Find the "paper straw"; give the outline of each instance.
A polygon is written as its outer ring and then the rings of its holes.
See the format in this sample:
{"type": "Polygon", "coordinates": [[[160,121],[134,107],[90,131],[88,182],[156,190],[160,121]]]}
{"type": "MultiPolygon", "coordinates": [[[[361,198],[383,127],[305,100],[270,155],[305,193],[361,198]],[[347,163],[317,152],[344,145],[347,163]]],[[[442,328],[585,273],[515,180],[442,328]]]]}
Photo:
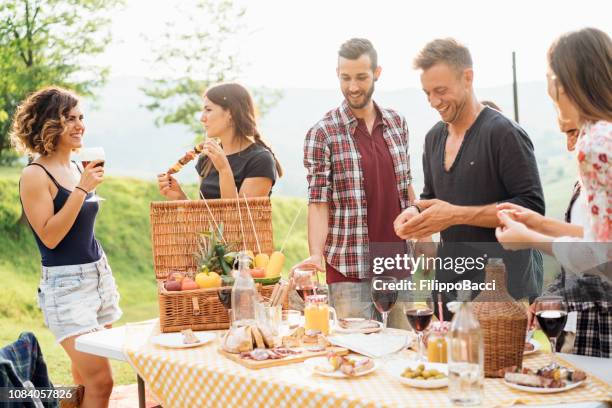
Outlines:
{"type": "Polygon", "coordinates": [[[201,190],[199,190],[200,197],[201,197],[205,204],[211,218],[213,222],[225,245],[227,245],[227,243],[220,228],[217,223],[207,202],[201,190]]]}
{"type": "Polygon", "coordinates": [[[240,203],[238,192],[237,188],[235,191],[236,193],[237,200],[237,204],[239,216],[240,225],[242,237],[243,245],[243,250],[246,251],[245,237],[244,235],[243,224],[241,216],[240,203]]]}
{"type": "Polygon", "coordinates": [[[438,305],[439,319],[442,324],[444,322],[443,313],[443,309],[442,304],[441,295],[439,292],[437,296],[438,298],[438,305]]]}
{"type": "Polygon", "coordinates": [[[251,212],[249,207],[247,198],[245,194],[246,193],[243,193],[243,197],[244,197],[249,217],[253,230],[257,246],[258,252],[258,253],[262,253],[261,252],[260,244],[259,244],[257,232],[255,228],[254,223],[251,212]]]}
{"type": "Polygon", "coordinates": [[[271,306],[275,306],[275,301],[278,294],[279,289],[279,285],[277,282],[274,286],[272,293],[270,297],[270,304],[271,306]]]}
{"type": "Polygon", "coordinates": [[[293,221],[288,232],[282,245],[280,251],[282,253],[289,237],[294,227],[297,220],[303,209],[301,206],[293,221]]]}

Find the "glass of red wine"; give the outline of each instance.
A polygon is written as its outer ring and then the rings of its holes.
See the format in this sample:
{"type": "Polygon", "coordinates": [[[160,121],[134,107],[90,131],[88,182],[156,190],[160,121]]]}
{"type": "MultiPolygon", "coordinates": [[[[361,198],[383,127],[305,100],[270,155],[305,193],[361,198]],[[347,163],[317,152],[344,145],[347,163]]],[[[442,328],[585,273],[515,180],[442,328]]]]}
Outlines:
{"type": "Polygon", "coordinates": [[[371,296],[374,304],[379,313],[381,313],[383,320],[383,331],[386,331],[389,312],[391,311],[398,299],[397,280],[395,277],[389,276],[375,276],[371,282],[371,296]]]}
{"type": "Polygon", "coordinates": [[[424,356],[424,350],[423,339],[425,330],[428,328],[433,316],[433,302],[430,294],[421,294],[419,300],[421,301],[410,301],[404,303],[404,312],[410,325],[417,334],[418,355],[417,360],[422,362],[426,360],[424,356]]]}
{"type": "Polygon", "coordinates": [[[316,277],[317,272],[315,269],[305,268],[295,268],[292,277],[296,290],[302,299],[304,299],[308,296],[316,294],[316,290],[318,282],[317,275],[316,277]]]}
{"type": "Polygon", "coordinates": [[[231,308],[231,299],[232,287],[222,287],[217,290],[218,297],[220,301],[226,310],[232,309],[231,308]]]}
{"type": "Polygon", "coordinates": [[[567,319],[567,305],[562,296],[544,296],[535,299],[535,313],[538,324],[549,339],[551,347],[551,358],[549,368],[554,369],[559,367],[556,361],[555,355],[556,343],[557,338],[565,326],[567,319]]]}
{"type": "Polygon", "coordinates": [[[228,312],[230,327],[233,320],[231,311],[232,287],[230,286],[223,286],[218,289],[217,292],[218,297],[223,306],[228,312]]]}
{"type": "MultiPolygon", "coordinates": [[[[88,148],[81,148],[77,155],[77,159],[82,162],[81,163],[84,169],[91,161],[101,161],[94,167],[103,167],[105,163],[105,150],[101,147],[90,147],[88,148]]],[[[93,195],[85,200],[89,202],[96,202],[105,200],[105,199],[97,195],[94,189],[93,195]]]]}

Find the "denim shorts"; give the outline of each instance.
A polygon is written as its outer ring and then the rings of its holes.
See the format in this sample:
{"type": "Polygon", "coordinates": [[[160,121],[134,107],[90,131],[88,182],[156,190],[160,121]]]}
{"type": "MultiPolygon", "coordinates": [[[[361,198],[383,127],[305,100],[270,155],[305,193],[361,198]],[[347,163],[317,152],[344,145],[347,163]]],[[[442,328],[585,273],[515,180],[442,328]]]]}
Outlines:
{"type": "Polygon", "coordinates": [[[42,266],[42,274],[38,291],[38,303],[44,317],[45,324],[55,336],[58,343],[70,337],[102,329],[106,325],[114,323],[123,315],[119,305],[119,295],[113,274],[104,254],[101,259],[96,262],[86,264],[48,267],[42,266]]]}

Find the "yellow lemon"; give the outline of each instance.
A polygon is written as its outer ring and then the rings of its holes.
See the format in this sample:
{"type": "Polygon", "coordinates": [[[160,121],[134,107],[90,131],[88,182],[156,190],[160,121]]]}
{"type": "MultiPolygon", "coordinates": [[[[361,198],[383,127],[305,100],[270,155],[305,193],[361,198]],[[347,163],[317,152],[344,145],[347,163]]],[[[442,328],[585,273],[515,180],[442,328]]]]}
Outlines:
{"type": "Polygon", "coordinates": [[[199,288],[216,288],[222,286],[222,280],[220,275],[215,272],[201,272],[196,275],[195,281],[199,288]]]}
{"type": "Polygon", "coordinates": [[[263,268],[265,269],[268,264],[270,259],[268,255],[264,253],[260,253],[255,256],[254,262],[255,268],[263,268]]]}

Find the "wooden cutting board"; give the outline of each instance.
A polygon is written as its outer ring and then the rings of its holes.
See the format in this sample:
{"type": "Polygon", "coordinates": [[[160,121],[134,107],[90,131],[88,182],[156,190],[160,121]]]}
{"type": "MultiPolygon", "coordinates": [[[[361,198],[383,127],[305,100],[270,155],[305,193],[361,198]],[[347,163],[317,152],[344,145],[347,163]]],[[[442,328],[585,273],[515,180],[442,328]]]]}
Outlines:
{"type": "Polygon", "coordinates": [[[254,360],[241,358],[239,354],[230,353],[220,348],[218,350],[221,354],[233,361],[249,369],[258,369],[291,364],[302,362],[309,358],[323,356],[330,352],[333,352],[339,355],[344,355],[348,354],[349,350],[341,347],[329,347],[325,350],[321,351],[304,351],[300,354],[292,355],[279,359],[271,359],[260,361],[256,361],[254,360]]]}

